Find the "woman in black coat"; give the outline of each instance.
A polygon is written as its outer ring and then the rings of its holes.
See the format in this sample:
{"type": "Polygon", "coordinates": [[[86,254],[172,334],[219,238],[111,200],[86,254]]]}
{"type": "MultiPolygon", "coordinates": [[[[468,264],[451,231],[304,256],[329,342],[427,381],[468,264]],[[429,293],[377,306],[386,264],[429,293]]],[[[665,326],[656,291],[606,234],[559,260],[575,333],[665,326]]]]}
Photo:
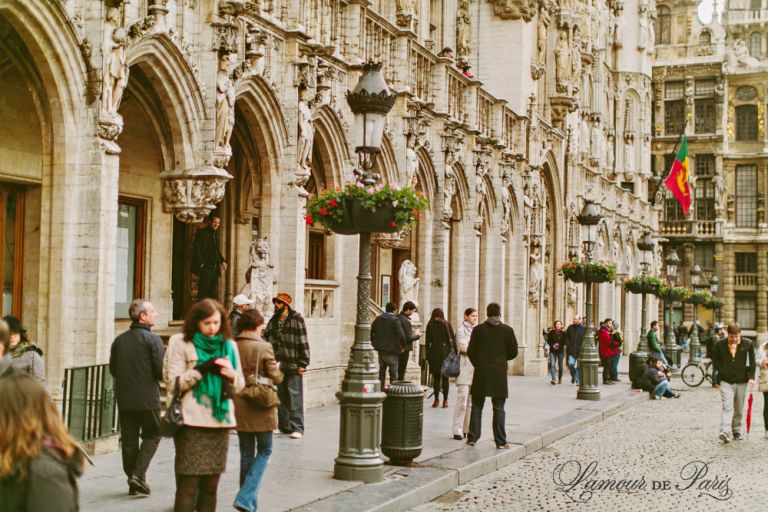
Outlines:
{"type": "Polygon", "coordinates": [[[433,378],[434,396],[434,401],[432,407],[439,407],[439,395],[441,388],[443,392],[443,408],[448,408],[448,400],[449,378],[442,375],[441,370],[443,362],[450,352],[454,343],[454,334],[450,325],[446,320],[442,309],[436,308],[432,313],[426,328],[425,348],[430,369],[433,378]]]}

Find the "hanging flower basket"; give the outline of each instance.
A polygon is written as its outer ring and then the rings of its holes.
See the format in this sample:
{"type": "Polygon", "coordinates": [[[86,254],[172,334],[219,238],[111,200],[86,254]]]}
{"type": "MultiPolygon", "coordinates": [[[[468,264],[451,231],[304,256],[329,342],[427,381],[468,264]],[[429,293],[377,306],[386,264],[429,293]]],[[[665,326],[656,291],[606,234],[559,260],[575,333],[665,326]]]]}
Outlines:
{"type": "Polygon", "coordinates": [[[639,277],[628,278],[624,283],[625,288],[629,293],[638,294],[644,293],[649,294],[655,294],[659,286],[663,285],[663,282],[661,278],[657,276],[637,276],[639,277]]]}
{"type": "Polygon", "coordinates": [[[666,284],[662,284],[662,285],[658,287],[656,294],[657,297],[667,302],[675,302],[683,300],[687,298],[690,292],[687,288],[681,287],[670,286],[666,284]]]}
{"type": "Polygon", "coordinates": [[[564,262],[560,265],[560,270],[566,280],[579,283],[583,282],[600,283],[612,281],[616,280],[616,268],[615,264],[602,262],[587,262],[576,259],[572,259],[564,262]]]}
{"type": "Polygon", "coordinates": [[[726,303],[727,302],[723,299],[719,298],[713,296],[709,301],[703,304],[705,308],[710,309],[719,309],[723,308],[726,303]]]}
{"type": "Polygon", "coordinates": [[[690,294],[685,300],[688,303],[692,304],[701,305],[706,304],[712,300],[712,295],[707,291],[698,291],[690,294]]]}
{"type": "Polygon", "coordinates": [[[318,224],[333,232],[341,234],[356,234],[366,232],[378,232],[391,233],[410,229],[419,220],[423,218],[422,212],[429,206],[426,199],[412,188],[400,188],[395,185],[391,186],[376,185],[367,187],[361,183],[347,184],[343,189],[337,188],[332,191],[325,191],[307,200],[305,220],[308,225],[318,224]]]}

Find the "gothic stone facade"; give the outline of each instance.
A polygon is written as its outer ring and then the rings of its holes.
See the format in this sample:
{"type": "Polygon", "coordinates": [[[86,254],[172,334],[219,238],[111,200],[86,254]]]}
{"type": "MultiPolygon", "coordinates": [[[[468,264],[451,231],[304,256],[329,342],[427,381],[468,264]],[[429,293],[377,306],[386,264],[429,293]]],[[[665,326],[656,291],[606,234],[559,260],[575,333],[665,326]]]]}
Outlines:
{"type": "MultiPolygon", "coordinates": [[[[437,306],[456,324],[465,308],[500,301],[505,319],[515,327],[523,350],[510,370],[517,373],[542,373],[541,329],[582,311],[583,291],[556,274],[559,263],[582,250],[576,217],[585,197],[600,202],[604,215],[596,257],[616,261],[623,275],[638,273],[636,241],[644,230],[657,230],[657,211],[647,201],[650,177],[652,5],[646,2],[462,0],[348,2],[344,0],[197,1],[191,0],[0,0],[0,101],[4,123],[0,136],[0,193],[3,203],[3,312],[19,314],[43,349],[54,396],[65,367],[106,362],[113,335],[127,328],[126,309],[132,297],[146,297],[156,305],[159,332],[175,331],[196,294],[196,282],[188,271],[190,246],[196,225],[213,209],[222,215],[223,250],[230,264],[218,291],[225,304],[244,287],[253,242],[267,238],[274,289],[290,293],[307,320],[313,356],[306,383],[309,405],[332,401],[348,358],[355,316],[356,237],[331,236],[307,227],[303,219],[306,195],[353,180],[352,117],[343,94],[355,86],[363,61],[379,60],[398,101],[389,116],[378,170],[386,182],[413,183],[429,198],[430,209],[414,231],[403,238],[379,239],[374,248],[374,303],[400,299],[399,270],[407,259],[418,267],[418,299],[422,320],[437,306]],[[454,60],[436,55],[444,45],[455,49],[454,60]],[[471,65],[476,78],[464,75],[458,65],[471,65]]],[[[628,334],[627,352],[638,342],[639,298],[624,295],[618,283],[597,286],[597,317],[618,317],[628,334]]]]}

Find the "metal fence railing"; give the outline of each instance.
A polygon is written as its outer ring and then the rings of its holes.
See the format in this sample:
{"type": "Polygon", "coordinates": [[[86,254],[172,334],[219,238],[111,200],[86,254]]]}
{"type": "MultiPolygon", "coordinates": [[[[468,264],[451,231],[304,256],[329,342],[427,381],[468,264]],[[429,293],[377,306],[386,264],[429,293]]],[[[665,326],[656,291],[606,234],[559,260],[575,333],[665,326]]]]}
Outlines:
{"type": "Polygon", "coordinates": [[[63,418],[71,435],[78,441],[86,441],[110,435],[119,431],[117,408],[114,393],[114,381],[107,364],[69,368],[65,368],[64,385],[64,397],[62,411],[63,418]]]}

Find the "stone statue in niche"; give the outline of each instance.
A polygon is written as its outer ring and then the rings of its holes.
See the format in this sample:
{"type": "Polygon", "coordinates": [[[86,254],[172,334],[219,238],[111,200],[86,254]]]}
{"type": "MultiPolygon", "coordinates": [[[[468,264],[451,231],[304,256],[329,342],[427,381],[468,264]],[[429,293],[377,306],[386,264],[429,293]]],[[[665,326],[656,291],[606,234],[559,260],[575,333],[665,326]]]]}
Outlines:
{"type": "Polygon", "coordinates": [[[451,170],[447,168],[443,190],[443,200],[442,213],[443,219],[447,221],[452,218],[453,214],[451,203],[456,192],[456,179],[451,170]]]}
{"type": "Polygon", "coordinates": [[[626,139],[624,147],[624,173],[627,181],[631,181],[633,175],[636,167],[635,162],[634,139],[626,139]]]}
{"type": "Polygon", "coordinates": [[[568,92],[571,77],[570,73],[571,69],[570,59],[571,61],[571,50],[568,41],[568,33],[564,30],[559,31],[559,37],[556,51],[555,52],[557,66],[556,69],[556,87],[559,92],[568,92]]]}
{"type": "Polygon", "coordinates": [[[459,4],[456,21],[456,34],[457,56],[465,59],[471,53],[471,20],[469,12],[469,0],[459,0],[459,4]]]}
{"type": "Polygon", "coordinates": [[[300,93],[300,98],[298,106],[299,141],[298,148],[298,166],[309,174],[311,165],[313,142],[314,138],[313,113],[309,103],[306,98],[307,93],[307,89],[302,89],[300,93]]]}
{"type": "Polygon", "coordinates": [[[547,37],[548,35],[547,24],[544,15],[540,12],[538,17],[537,38],[537,59],[540,64],[546,64],[547,37]]]}
{"type": "Polygon", "coordinates": [[[571,281],[566,281],[566,296],[568,305],[572,306],[577,304],[577,289],[576,284],[571,281]]]}
{"type": "Polygon", "coordinates": [[[411,260],[404,260],[398,272],[399,294],[399,306],[401,307],[405,302],[410,301],[414,303],[418,308],[418,295],[420,278],[416,277],[417,273],[417,269],[411,260]]]}
{"type": "Polygon", "coordinates": [[[104,36],[102,46],[102,100],[101,109],[105,114],[116,115],[119,107],[123,92],[127,84],[129,71],[126,58],[126,45],[127,35],[125,30],[120,25],[120,13],[117,7],[108,7],[104,27],[104,36]]]}
{"type": "Polygon", "coordinates": [[[512,201],[511,194],[509,190],[509,180],[505,177],[503,181],[503,185],[501,190],[502,208],[501,231],[502,234],[506,234],[510,228],[510,220],[512,205],[512,201]]]}
{"type": "Polygon", "coordinates": [[[648,42],[649,29],[648,28],[649,23],[648,16],[648,9],[647,5],[643,4],[639,6],[639,30],[638,49],[643,50],[647,48],[648,42]]]}
{"type": "Polygon", "coordinates": [[[579,88],[579,82],[581,78],[582,65],[581,64],[581,56],[579,32],[578,26],[574,27],[573,36],[573,42],[571,50],[571,75],[573,83],[572,85],[574,94],[578,92],[579,88]]]}
{"type": "Polygon", "coordinates": [[[712,181],[714,186],[715,196],[715,206],[716,210],[721,210],[725,208],[726,184],[725,179],[721,173],[717,173],[713,176],[712,181]]]}
{"type": "Polygon", "coordinates": [[[252,242],[249,252],[249,269],[246,273],[246,278],[249,298],[254,300],[254,308],[266,316],[270,316],[272,304],[271,300],[274,295],[273,291],[274,286],[277,282],[277,272],[270,260],[270,247],[266,237],[252,242]]]}
{"type": "Polygon", "coordinates": [[[219,56],[219,68],[217,73],[216,90],[216,117],[215,140],[217,149],[223,150],[228,152],[231,151],[230,144],[230,139],[234,127],[235,119],[235,87],[230,76],[231,61],[228,53],[219,56]]]}
{"type": "Polygon", "coordinates": [[[533,305],[539,303],[541,283],[543,278],[543,265],[541,258],[539,247],[535,246],[531,251],[529,258],[529,270],[528,295],[529,303],[533,305]]]}
{"type": "Polygon", "coordinates": [[[406,150],[406,166],[405,181],[402,186],[405,187],[416,187],[418,180],[419,161],[418,156],[414,148],[414,143],[411,138],[408,142],[406,150]]]}

